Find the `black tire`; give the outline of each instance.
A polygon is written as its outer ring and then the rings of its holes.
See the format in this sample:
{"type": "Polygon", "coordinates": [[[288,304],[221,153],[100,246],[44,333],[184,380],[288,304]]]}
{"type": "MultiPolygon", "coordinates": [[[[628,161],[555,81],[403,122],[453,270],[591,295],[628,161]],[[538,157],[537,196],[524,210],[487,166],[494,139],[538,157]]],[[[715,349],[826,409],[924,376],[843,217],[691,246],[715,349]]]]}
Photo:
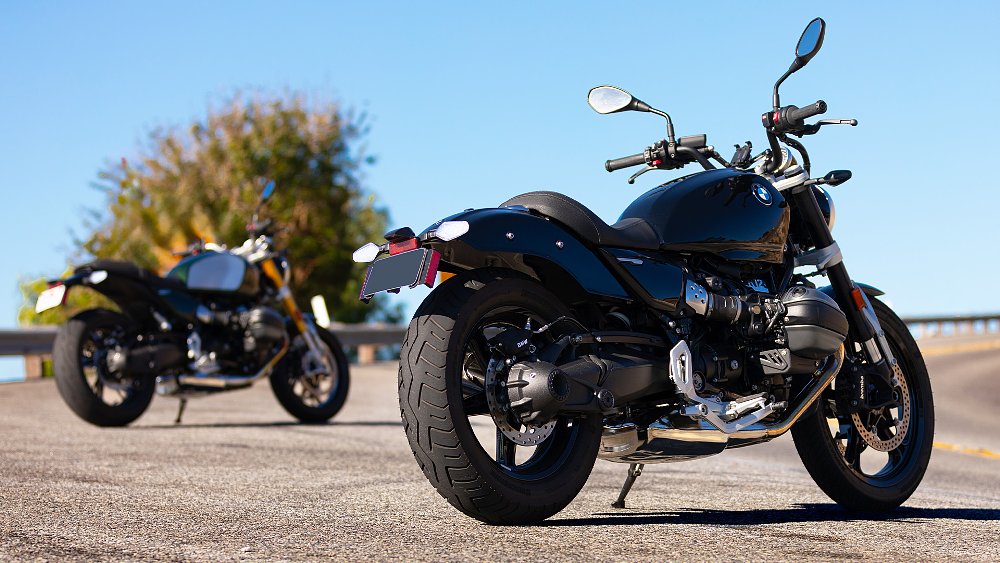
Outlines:
{"type": "MultiPolygon", "coordinates": [[[[332,387],[321,400],[306,397],[302,382],[298,380],[303,374],[302,360],[304,351],[304,344],[299,336],[297,348],[294,343],[292,348],[275,368],[270,377],[270,383],[277,400],[287,412],[303,423],[325,423],[337,414],[345,404],[348,395],[350,383],[349,364],[342,345],[336,336],[321,327],[316,327],[320,338],[332,353],[336,373],[330,383],[332,387]]],[[[327,373],[323,378],[330,377],[327,373]]]]}
{"type": "MultiPolygon", "coordinates": [[[[602,417],[593,416],[571,420],[560,417],[551,435],[535,447],[528,461],[516,462],[514,442],[505,443],[501,432],[497,432],[496,449],[511,446],[508,463],[502,464],[488,454],[475,434],[464,406],[463,378],[468,369],[470,337],[494,311],[521,310],[533,312],[551,321],[570,313],[557,297],[535,282],[508,271],[482,270],[458,275],[437,287],[418,309],[409,325],[401,351],[399,375],[399,396],[402,420],[411,449],[424,474],[441,495],[462,512],[488,524],[534,524],[559,512],[578,494],[588,478],[596,459],[602,428],[602,417]]],[[[495,424],[488,414],[479,419],[495,424]]]]}
{"type": "Polygon", "coordinates": [[[132,323],[127,317],[112,311],[96,309],[80,313],[60,327],[56,336],[53,349],[53,371],[59,393],[73,412],[86,421],[101,427],[115,427],[128,425],[143,414],[151,402],[155,389],[155,382],[151,377],[130,378],[111,372],[103,358],[103,351],[109,343],[131,331],[132,323]],[[120,401],[110,405],[116,394],[120,394],[120,401]]]}
{"type": "Polygon", "coordinates": [[[867,448],[847,416],[838,416],[832,388],[823,397],[791,430],[795,445],[803,464],[816,483],[829,497],[848,510],[863,512],[883,512],[893,510],[907,500],[919,485],[927,468],[932,451],[934,428],[933,397],[928,373],[921,354],[907,327],[888,306],[872,297],[872,305],[906,380],[910,398],[909,428],[901,444],[887,453],[868,451],[873,458],[869,463],[861,457],[867,448]],[[838,429],[835,433],[830,425],[837,418],[838,429]],[[884,454],[886,464],[877,470],[884,454]],[[865,469],[866,464],[877,469],[865,469]]]}

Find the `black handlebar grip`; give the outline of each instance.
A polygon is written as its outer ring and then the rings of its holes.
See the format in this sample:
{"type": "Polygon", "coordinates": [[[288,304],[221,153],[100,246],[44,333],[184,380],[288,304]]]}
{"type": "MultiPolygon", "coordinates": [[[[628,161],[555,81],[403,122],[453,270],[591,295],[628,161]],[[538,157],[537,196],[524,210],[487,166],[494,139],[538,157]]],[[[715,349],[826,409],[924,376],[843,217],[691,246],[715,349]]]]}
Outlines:
{"type": "Polygon", "coordinates": [[[643,153],[638,154],[616,159],[606,161],[605,167],[607,171],[611,172],[620,169],[638,165],[645,163],[645,157],[643,153]]]}
{"type": "Polygon", "coordinates": [[[822,114],[827,111],[827,105],[825,101],[820,100],[815,103],[801,108],[790,107],[786,115],[787,121],[793,124],[800,124],[805,119],[813,116],[822,114]]]}
{"type": "Polygon", "coordinates": [[[677,145],[697,149],[699,149],[707,146],[707,134],[698,134],[700,135],[695,135],[680,137],[677,141],[677,145]]]}

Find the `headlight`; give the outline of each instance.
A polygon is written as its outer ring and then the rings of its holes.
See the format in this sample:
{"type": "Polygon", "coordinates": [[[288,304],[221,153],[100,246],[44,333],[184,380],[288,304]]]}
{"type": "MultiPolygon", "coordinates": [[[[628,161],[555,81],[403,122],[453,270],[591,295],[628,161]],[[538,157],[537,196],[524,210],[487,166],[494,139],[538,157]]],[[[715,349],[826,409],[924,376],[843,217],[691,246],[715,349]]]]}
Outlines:
{"type": "Polygon", "coordinates": [[[835,206],[829,193],[820,186],[813,186],[812,189],[823,215],[830,230],[833,229],[835,222],[835,206]]]}

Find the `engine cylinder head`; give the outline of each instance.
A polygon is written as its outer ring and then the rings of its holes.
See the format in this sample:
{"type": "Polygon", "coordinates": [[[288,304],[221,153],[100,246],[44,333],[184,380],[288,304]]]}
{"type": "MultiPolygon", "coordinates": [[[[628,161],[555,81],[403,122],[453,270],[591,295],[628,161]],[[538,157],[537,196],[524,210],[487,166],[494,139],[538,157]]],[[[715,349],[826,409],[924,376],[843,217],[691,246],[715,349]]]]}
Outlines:
{"type": "Polygon", "coordinates": [[[788,349],[795,355],[812,359],[822,359],[832,354],[839,348],[846,338],[849,326],[845,315],[833,298],[818,290],[802,286],[796,286],[787,290],[781,298],[787,310],[784,322],[785,329],[788,339],[788,349]]]}
{"type": "Polygon", "coordinates": [[[262,345],[268,349],[274,344],[282,341],[288,338],[284,318],[279,312],[269,307],[260,306],[241,314],[239,322],[244,332],[244,349],[249,352],[256,350],[262,345]]]}

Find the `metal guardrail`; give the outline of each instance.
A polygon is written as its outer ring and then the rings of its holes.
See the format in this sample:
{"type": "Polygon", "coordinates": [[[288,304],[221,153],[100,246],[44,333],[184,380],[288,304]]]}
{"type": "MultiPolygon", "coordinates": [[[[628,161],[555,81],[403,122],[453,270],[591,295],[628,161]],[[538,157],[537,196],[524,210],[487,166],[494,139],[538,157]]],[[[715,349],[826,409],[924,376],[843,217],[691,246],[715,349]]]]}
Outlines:
{"type": "MultiPolygon", "coordinates": [[[[919,338],[984,334],[1000,334],[1000,312],[991,314],[926,316],[911,316],[902,319],[919,338]]],[[[374,360],[376,347],[397,345],[401,343],[406,330],[405,326],[389,324],[355,324],[333,323],[329,326],[345,346],[358,347],[360,363],[368,363],[374,360]]],[[[43,356],[50,355],[57,328],[52,326],[0,329],[0,356],[43,356]]]]}
{"type": "MultiPolygon", "coordinates": [[[[22,356],[25,360],[26,377],[38,377],[44,371],[42,359],[51,355],[57,327],[51,326],[42,326],[13,329],[0,329],[0,356],[22,356]]],[[[402,342],[406,330],[405,326],[386,324],[355,324],[331,323],[329,328],[341,341],[344,346],[357,348],[359,364],[368,364],[376,361],[378,347],[398,345],[402,342]]]]}
{"type": "Polygon", "coordinates": [[[1000,334],[1000,312],[991,314],[961,315],[919,316],[906,317],[902,319],[911,329],[918,338],[932,338],[946,336],[954,336],[988,334],[1000,334]]]}
{"type": "MultiPolygon", "coordinates": [[[[51,353],[57,327],[51,326],[11,329],[0,329],[0,356],[46,355],[51,353]]],[[[386,324],[354,324],[332,323],[328,329],[334,332],[345,346],[387,346],[401,343],[406,330],[405,326],[386,324]]]]}
{"type": "Polygon", "coordinates": [[[56,332],[56,327],[44,326],[46,327],[37,327],[13,329],[0,329],[0,356],[18,356],[47,354],[51,353],[53,342],[56,332]]]}

